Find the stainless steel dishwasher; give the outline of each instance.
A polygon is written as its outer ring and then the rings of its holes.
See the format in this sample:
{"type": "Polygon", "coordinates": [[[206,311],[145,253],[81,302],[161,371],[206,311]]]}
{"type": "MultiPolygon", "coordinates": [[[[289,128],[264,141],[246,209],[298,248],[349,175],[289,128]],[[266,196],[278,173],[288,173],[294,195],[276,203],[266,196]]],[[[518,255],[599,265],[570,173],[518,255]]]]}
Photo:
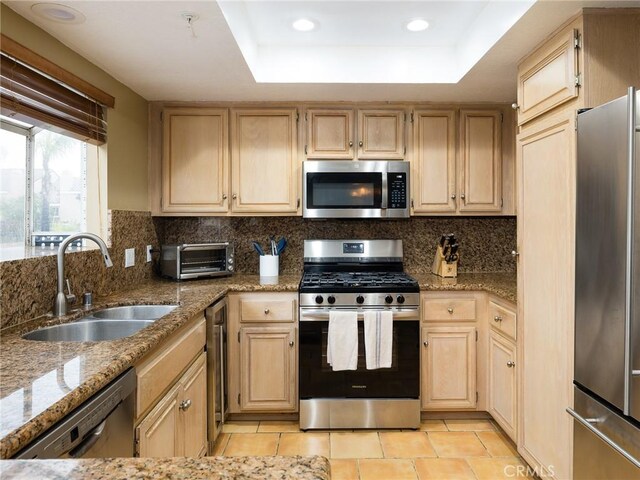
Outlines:
{"type": "Polygon", "coordinates": [[[46,432],[13,458],[21,459],[90,458],[132,457],[134,453],[134,404],[136,384],[136,377],[133,369],[129,369],[91,398],[59,423],[46,432]]]}
{"type": "Polygon", "coordinates": [[[225,298],[210,306],[205,311],[207,334],[207,366],[208,428],[209,452],[211,452],[224,423],[226,417],[228,406],[226,387],[227,383],[226,372],[227,344],[227,300],[225,298]]]}

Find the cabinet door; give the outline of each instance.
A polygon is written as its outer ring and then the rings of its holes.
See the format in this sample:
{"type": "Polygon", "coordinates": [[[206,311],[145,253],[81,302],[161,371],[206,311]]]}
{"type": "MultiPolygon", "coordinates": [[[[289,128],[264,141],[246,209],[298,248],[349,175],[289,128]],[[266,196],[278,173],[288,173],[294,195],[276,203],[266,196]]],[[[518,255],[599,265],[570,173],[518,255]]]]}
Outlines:
{"type": "Polygon", "coordinates": [[[489,353],[489,390],[488,394],[489,412],[508,435],[515,441],[516,427],[516,359],[515,345],[503,338],[498,334],[491,332],[490,336],[489,353]]]}
{"type": "Polygon", "coordinates": [[[501,177],[502,165],[501,142],[501,113],[496,111],[480,111],[461,110],[461,169],[460,212],[491,212],[500,211],[502,200],[502,181],[501,177]]]}
{"type": "Polygon", "coordinates": [[[142,421],[136,429],[137,449],[139,457],[174,457],[183,455],[181,442],[182,430],[179,407],[181,390],[181,385],[178,383],[168,392],[142,421]]]}
{"type": "Polygon", "coordinates": [[[518,283],[518,324],[519,372],[522,379],[519,396],[521,416],[518,422],[519,439],[518,449],[530,465],[554,466],[556,478],[571,478],[572,458],[572,421],[565,409],[573,405],[573,350],[575,226],[575,181],[576,177],[575,136],[575,111],[569,110],[537,124],[535,128],[523,129],[518,137],[517,160],[519,201],[518,206],[518,242],[519,246],[518,283]]]}
{"type": "Polygon", "coordinates": [[[422,327],[423,350],[421,375],[422,379],[422,409],[441,409],[472,408],[476,407],[476,327],[469,327],[445,326],[441,327],[422,327]]]}
{"type": "Polygon", "coordinates": [[[167,212],[225,212],[228,208],[227,194],[228,180],[228,122],[227,109],[179,108],[168,108],[163,111],[163,151],[162,174],[162,211],[167,212]]]}
{"type": "Polygon", "coordinates": [[[573,28],[569,28],[536,51],[519,65],[518,86],[517,92],[519,112],[518,119],[518,126],[578,96],[578,87],[576,83],[576,78],[578,66],[578,50],[576,46],[578,31],[573,28]]]}
{"type": "Polygon", "coordinates": [[[247,213],[296,213],[297,209],[299,176],[297,149],[296,109],[262,109],[250,110],[238,109],[232,111],[231,139],[232,145],[232,211],[247,213]]]}
{"type": "Polygon", "coordinates": [[[244,327],[240,329],[241,388],[240,407],[242,411],[251,411],[255,410],[264,411],[291,411],[296,409],[297,402],[296,391],[297,380],[296,369],[295,327],[285,325],[274,327],[244,327]]]}
{"type": "Polygon", "coordinates": [[[182,398],[179,407],[181,411],[181,420],[183,423],[183,451],[181,455],[188,457],[198,457],[206,454],[207,440],[207,389],[206,366],[206,354],[202,353],[181,379],[182,389],[182,398]]]}
{"type": "Polygon", "coordinates": [[[310,109],[306,111],[307,133],[307,139],[305,149],[306,159],[354,159],[354,153],[354,114],[352,109],[310,109]]]}
{"type": "Polygon", "coordinates": [[[405,154],[405,134],[404,130],[405,118],[405,113],[401,110],[359,110],[358,115],[358,159],[403,159],[405,154]]]}
{"type": "Polygon", "coordinates": [[[421,110],[414,112],[413,135],[413,155],[412,162],[414,174],[412,178],[413,204],[413,212],[417,214],[442,213],[452,213],[456,211],[456,200],[455,177],[456,160],[455,111],[451,110],[421,110]]]}

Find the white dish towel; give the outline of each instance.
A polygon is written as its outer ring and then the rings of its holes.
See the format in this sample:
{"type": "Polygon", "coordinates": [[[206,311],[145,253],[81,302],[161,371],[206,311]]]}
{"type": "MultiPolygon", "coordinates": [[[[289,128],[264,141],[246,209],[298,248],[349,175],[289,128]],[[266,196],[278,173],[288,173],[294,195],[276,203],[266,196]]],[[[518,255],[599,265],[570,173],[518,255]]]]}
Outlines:
{"type": "Polygon", "coordinates": [[[366,311],[364,314],[364,328],[366,363],[366,368],[369,370],[383,368],[390,368],[392,363],[393,327],[393,313],[388,310],[378,310],[376,311],[366,311]]]}
{"type": "Polygon", "coordinates": [[[333,371],[350,370],[357,370],[358,352],[358,343],[357,312],[343,312],[331,310],[329,317],[328,337],[327,344],[327,360],[333,371]]]}

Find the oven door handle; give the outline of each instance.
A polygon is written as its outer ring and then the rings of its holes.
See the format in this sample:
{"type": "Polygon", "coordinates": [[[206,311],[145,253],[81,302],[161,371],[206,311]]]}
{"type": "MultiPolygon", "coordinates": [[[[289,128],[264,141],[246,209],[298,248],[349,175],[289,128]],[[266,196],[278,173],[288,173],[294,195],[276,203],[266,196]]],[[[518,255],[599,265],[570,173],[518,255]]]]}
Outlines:
{"type": "Polygon", "coordinates": [[[223,250],[227,248],[227,246],[222,244],[184,244],[179,248],[183,251],[200,250],[223,250]]]}
{"type": "MultiPolygon", "coordinates": [[[[300,322],[315,321],[328,321],[330,314],[328,310],[312,311],[303,311],[300,312],[300,322]]],[[[419,321],[419,312],[415,309],[400,309],[398,310],[391,310],[393,314],[393,321],[419,321]]],[[[364,311],[376,311],[372,309],[373,310],[357,310],[357,317],[358,321],[364,320],[364,311]]],[[[343,312],[347,310],[339,310],[343,312]]]]}

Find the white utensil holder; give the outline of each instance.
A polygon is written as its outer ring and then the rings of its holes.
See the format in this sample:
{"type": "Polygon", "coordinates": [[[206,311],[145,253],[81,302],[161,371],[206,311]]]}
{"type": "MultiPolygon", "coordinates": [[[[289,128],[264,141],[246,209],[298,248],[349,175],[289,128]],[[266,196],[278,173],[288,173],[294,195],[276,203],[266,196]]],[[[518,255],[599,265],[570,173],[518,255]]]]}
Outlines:
{"type": "Polygon", "coordinates": [[[260,277],[278,277],[279,273],[279,255],[260,255],[260,277]]]}

